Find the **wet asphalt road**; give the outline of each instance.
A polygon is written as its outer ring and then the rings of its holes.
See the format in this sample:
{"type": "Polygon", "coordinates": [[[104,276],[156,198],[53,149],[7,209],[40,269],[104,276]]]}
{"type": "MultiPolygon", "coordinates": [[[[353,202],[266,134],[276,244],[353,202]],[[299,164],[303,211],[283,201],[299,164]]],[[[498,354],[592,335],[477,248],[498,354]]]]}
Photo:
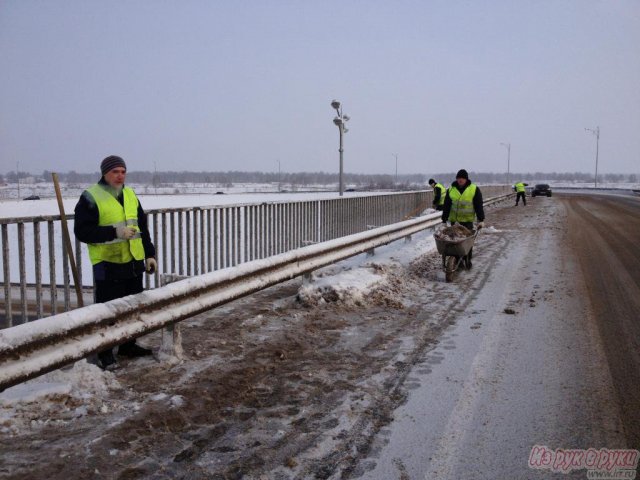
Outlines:
{"type": "Polygon", "coordinates": [[[585,469],[566,474],[530,469],[527,462],[533,445],[545,445],[551,448],[639,448],[640,330],[640,202],[637,198],[570,196],[530,199],[528,207],[513,208],[488,221],[506,240],[501,250],[484,251],[478,241],[475,270],[460,276],[459,282],[473,282],[476,292],[455,324],[445,332],[439,345],[424,360],[430,367],[429,374],[414,373],[412,380],[420,387],[412,391],[406,403],[396,410],[393,423],[381,432],[372,456],[377,465],[364,479],[387,479],[587,478],[585,469]],[[512,309],[516,314],[506,314],[504,309],[512,309]]]}
{"type": "Polygon", "coordinates": [[[617,401],[620,405],[625,436],[630,447],[640,449],[640,197],[569,195],[562,198],[569,214],[570,240],[582,270],[590,303],[605,350],[607,363],[613,379],[617,401]]]}

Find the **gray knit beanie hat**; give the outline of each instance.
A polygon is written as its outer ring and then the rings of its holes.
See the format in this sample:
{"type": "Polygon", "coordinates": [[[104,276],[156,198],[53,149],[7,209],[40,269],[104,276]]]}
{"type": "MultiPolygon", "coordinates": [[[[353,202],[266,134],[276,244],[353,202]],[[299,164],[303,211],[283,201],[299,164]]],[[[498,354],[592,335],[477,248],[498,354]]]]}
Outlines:
{"type": "Polygon", "coordinates": [[[100,166],[102,175],[104,175],[111,170],[117,167],[122,167],[126,169],[126,165],[123,159],[118,156],[113,155],[107,157],[102,161],[100,166]]]}

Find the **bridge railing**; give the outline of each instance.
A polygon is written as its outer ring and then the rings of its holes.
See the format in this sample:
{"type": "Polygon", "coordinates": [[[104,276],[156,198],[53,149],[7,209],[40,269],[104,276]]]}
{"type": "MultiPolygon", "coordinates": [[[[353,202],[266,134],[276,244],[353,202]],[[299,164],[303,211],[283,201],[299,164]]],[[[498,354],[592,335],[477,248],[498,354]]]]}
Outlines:
{"type": "MultiPolygon", "coordinates": [[[[152,276],[145,276],[145,288],[160,287],[160,274],[194,276],[291,251],[307,245],[323,242],[398,222],[417,215],[432,204],[432,191],[408,192],[327,199],[159,209],[147,210],[150,232],[157,251],[158,271],[152,276]]],[[[4,294],[0,301],[0,329],[77,308],[73,282],[62,236],[60,216],[0,218],[2,245],[2,280],[4,294]]],[[[92,303],[93,277],[86,247],[76,240],[74,255],[86,304],[92,303]]],[[[485,186],[481,188],[486,198],[510,192],[508,186],[485,186]]],[[[68,215],[69,227],[73,231],[73,215],[68,215]]]]}

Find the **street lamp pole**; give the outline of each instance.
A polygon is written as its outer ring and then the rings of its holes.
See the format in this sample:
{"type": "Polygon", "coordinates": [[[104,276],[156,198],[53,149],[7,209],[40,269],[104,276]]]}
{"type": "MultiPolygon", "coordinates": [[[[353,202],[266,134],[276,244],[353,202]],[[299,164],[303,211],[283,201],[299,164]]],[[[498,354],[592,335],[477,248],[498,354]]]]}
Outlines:
{"type": "Polygon", "coordinates": [[[16,165],[16,173],[17,187],[17,191],[18,201],[20,198],[20,187],[19,168],[19,162],[17,162],[16,165]]]}
{"type": "Polygon", "coordinates": [[[333,100],[330,105],[337,111],[337,116],[333,120],[334,124],[339,128],[339,195],[343,197],[344,191],[343,168],[343,154],[344,150],[343,145],[343,135],[349,131],[344,124],[351,118],[347,115],[343,115],[341,105],[339,101],[333,100]]]}
{"type": "Polygon", "coordinates": [[[397,186],[398,182],[398,154],[394,154],[396,153],[392,154],[395,158],[395,183],[397,186]]]}
{"type": "Polygon", "coordinates": [[[507,148],[508,155],[507,162],[507,184],[509,185],[511,184],[510,179],[510,154],[511,144],[509,143],[501,143],[503,142],[499,143],[507,148]]]}
{"type": "Polygon", "coordinates": [[[597,178],[598,166],[599,144],[600,129],[598,125],[595,129],[585,128],[585,131],[589,132],[596,136],[596,152],[595,167],[595,171],[594,188],[597,188],[597,178]]]}
{"type": "Polygon", "coordinates": [[[154,165],[154,180],[153,182],[154,186],[154,190],[156,196],[157,194],[157,184],[158,180],[157,173],[157,164],[155,160],[153,161],[154,165]]]}
{"type": "Polygon", "coordinates": [[[281,192],[281,163],[279,159],[277,160],[278,164],[278,192],[281,192]]]}

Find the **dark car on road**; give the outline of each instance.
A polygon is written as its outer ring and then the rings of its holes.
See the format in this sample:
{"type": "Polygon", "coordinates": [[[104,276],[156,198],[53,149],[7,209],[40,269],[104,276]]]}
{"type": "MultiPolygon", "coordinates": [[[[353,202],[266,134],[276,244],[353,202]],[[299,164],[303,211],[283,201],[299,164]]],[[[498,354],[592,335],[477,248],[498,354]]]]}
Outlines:
{"type": "Polygon", "coordinates": [[[40,197],[37,195],[32,195],[24,198],[23,200],[40,200],[40,197]]]}
{"type": "Polygon", "coordinates": [[[547,184],[537,184],[534,188],[531,195],[534,197],[543,195],[549,197],[553,196],[552,195],[552,191],[549,185],[547,184]]]}

